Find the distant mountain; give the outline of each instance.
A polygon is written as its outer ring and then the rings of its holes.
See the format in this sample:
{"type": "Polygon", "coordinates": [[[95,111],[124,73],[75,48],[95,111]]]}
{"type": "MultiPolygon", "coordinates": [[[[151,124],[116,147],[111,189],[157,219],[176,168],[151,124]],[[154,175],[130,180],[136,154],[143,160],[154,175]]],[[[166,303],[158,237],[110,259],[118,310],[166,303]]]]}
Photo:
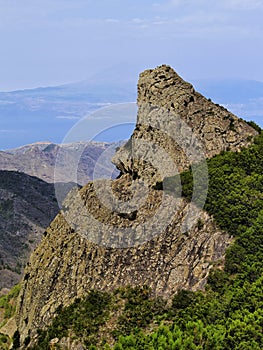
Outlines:
{"type": "MultiPolygon", "coordinates": [[[[134,102],[136,98],[136,89],[129,84],[125,85],[117,84],[103,84],[103,82],[90,82],[84,81],[78,83],[70,84],[54,87],[38,88],[34,89],[0,93],[0,132],[1,138],[0,149],[4,150],[10,148],[17,147],[26,144],[48,139],[55,143],[61,143],[63,139],[72,126],[80,119],[96,110],[114,103],[130,102],[134,102]]],[[[90,128],[95,121],[92,120],[90,128]]]]}
{"type": "MultiPolygon", "coordinates": [[[[115,144],[103,142],[81,142],[59,145],[49,142],[39,142],[3,152],[0,152],[0,170],[10,170],[22,172],[32,176],[35,176],[49,183],[58,182],[76,182],[80,185],[84,185],[93,178],[93,173],[94,167],[100,155],[111,146],[114,148],[115,144]],[[55,174],[55,166],[56,168],[56,178],[54,178],[55,174]]],[[[102,168],[100,174],[102,174],[103,170],[102,168]]],[[[116,142],[116,148],[118,145],[116,142]]]]}
{"type": "MultiPolygon", "coordinates": [[[[55,143],[61,143],[64,137],[74,124],[83,117],[101,108],[115,103],[132,102],[136,101],[136,90],[135,77],[137,80],[137,73],[132,71],[127,79],[127,73],[116,76],[116,70],[106,76],[102,74],[90,80],[58,86],[0,93],[0,134],[1,138],[0,149],[4,150],[26,144],[48,139],[55,143]],[[130,77],[134,77],[134,81],[130,77]]],[[[195,88],[208,98],[225,106],[237,115],[247,120],[253,120],[263,127],[263,82],[247,80],[199,80],[194,82],[195,88]]],[[[113,141],[128,137],[121,135],[118,130],[113,141]]],[[[101,120],[91,119],[90,129],[97,123],[101,123],[101,120]]]]}
{"type": "Polygon", "coordinates": [[[0,171],[0,290],[3,288],[8,288],[19,282],[25,265],[32,250],[39,243],[45,229],[58,212],[58,207],[54,191],[54,186],[34,177],[21,173],[9,171],[0,171]]]}

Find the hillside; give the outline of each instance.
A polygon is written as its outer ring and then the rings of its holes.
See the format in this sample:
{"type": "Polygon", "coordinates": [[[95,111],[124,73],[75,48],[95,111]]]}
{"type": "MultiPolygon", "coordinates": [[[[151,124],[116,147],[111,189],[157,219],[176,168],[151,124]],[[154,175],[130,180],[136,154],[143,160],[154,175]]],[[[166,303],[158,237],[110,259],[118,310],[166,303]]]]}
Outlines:
{"type": "MultiPolygon", "coordinates": [[[[110,293],[117,289],[131,287],[136,289],[146,285],[151,291],[142,292],[147,303],[148,298],[163,298],[171,303],[174,294],[182,289],[193,291],[204,290],[210,271],[214,265],[223,268],[226,249],[233,241],[233,237],[222,228],[213,217],[199,207],[200,203],[196,201],[196,194],[206,195],[206,180],[209,174],[205,159],[214,157],[223,152],[238,152],[252,144],[258,132],[252,127],[219,105],[214,104],[194,90],[193,86],[177,75],[171,67],[163,65],[153,70],[147,70],[141,74],[138,84],[138,115],[135,130],[130,140],[117,151],[113,161],[121,172],[119,179],[90,182],[79,191],[72,192],[65,202],[61,213],[54,219],[41,243],[32,255],[26,270],[19,297],[17,317],[19,340],[33,346],[38,329],[47,327],[59,310],[71,305],[75,301],[78,305],[78,299],[89,295],[91,290],[110,293]],[[174,177],[178,180],[178,173],[186,170],[192,165],[194,181],[194,195],[191,203],[180,197],[180,184],[167,186],[166,178],[174,177]],[[108,195],[111,188],[114,196],[108,195]]],[[[50,334],[54,334],[64,325],[60,322],[50,334]]]]}
{"type": "Polygon", "coordinates": [[[25,174],[11,171],[0,171],[0,290],[3,288],[9,288],[20,281],[25,266],[32,251],[40,241],[45,229],[58,212],[58,207],[55,196],[53,185],[46,183],[38,178],[29,176],[25,174]]]}
{"type": "Polygon", "coordinates": [[[78,185],[84,185],[93,178],[93,171],[97,160],[102,153],[104,151],[113,144],[102,142],[90,142],[80,142],[58,145],[48,142],[40,142],[20,147],[15,149],[11,149],[4,152],[0,152],[0,169],[2,170],[17,171],[25,173],[31,176],[35,176],[48,183],[61,182],[76,182],[75,170],[77,174],[78,185]],[[56,172],[56,180],[55,177],[55,170],[56,172]]]}

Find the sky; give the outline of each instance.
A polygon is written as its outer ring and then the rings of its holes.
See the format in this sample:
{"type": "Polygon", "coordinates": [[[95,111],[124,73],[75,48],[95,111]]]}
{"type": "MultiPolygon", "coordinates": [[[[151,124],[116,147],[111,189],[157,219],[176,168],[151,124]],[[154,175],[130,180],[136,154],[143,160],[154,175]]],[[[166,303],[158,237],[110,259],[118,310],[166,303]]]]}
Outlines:
{"type": "Polygon", "coordinates": [[[146,68],[153,68],[164,63],[171,65],[186,80],[201,79],[236,78],[263,81],[263,0],[166,0],[162,1],[152,0],[12,0],[0,0],[0,91],[8,91],[12,90],[55,85],[88,79],[108,71],[118,74],[118,66],[127,67],[127,75],[137,75],[146,68]]]}

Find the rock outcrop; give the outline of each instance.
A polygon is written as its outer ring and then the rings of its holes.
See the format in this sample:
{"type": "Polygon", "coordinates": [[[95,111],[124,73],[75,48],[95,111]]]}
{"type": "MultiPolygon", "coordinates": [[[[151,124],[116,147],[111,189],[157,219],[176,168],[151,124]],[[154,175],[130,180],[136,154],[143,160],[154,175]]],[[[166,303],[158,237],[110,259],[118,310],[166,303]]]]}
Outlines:
{"type": "Polygon", "coordinates": [[[149,164],[145,164],[144,160],[153,158],[156,163],[163,164],[163,159],[158,159],[157,147],[165,150],[175,163],[179,171],[187,169],[189,165],[204,158],[210,158],[222,151],[235,151],[251,143],[251,137],[257,134],[250,126],[223,107],[215,104],[194,90],[193,86],[182,79],[171,67],[164,65],[153,70],[147,70],[141,73],[138,85],[138,115],[136,127],[129,143],[117,152],[113,160],[119,170],[123,173],[131,173],[144,179],[154,174],[155,180],[156,172],[150,170],[149,164]],[[142,141],[147,142],[147,148],[142,141]]]}
{"type": "Polygon", "coordinates": [[[136,128],[129,142],[116,153],[113,161],[121,171],[119,179],[96,181],[88,184],[79,191],[72,191],[64,203],[63,209],[53,221],[41,243],[32,255],[29,263],[26,269],[17,309],[18,328],[23,340],[28,335],[34,336],[37,329],[46,326],[55,314],[57,307],[69,305],[75,298],[85,295],[90,289],[109,290],[125,285],[149,285],[155,295],[160,295],[169,298],[180,288],[195,290],[203,289],[210,269],[217,260],[224,259],[225,250],[232,238],[219,230],[213,219],[206,213],[180,197],[178,190],[181,186],[175,186],[175,192],[161,191],[154,188],[153,184],[187,168],[191,164],[202,161],[206,157],[211,157],[225,150],[238,150],[250,143],[257,132],[244,122],[222,107],[215,105],[196,92],[192,86],[184,81],[168,66],[162,66],[141,74],[138,86],[138,116],[136,128]],[[110,190],[115,195],[109,196],[110,190]]]}

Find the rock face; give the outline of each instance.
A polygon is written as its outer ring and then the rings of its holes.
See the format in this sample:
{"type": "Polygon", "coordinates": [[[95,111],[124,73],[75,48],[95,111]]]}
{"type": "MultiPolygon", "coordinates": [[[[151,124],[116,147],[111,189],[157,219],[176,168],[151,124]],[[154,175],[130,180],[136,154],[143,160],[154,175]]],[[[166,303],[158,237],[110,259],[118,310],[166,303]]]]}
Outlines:
{"type": "Polygon", "coordinates": [[[156,180],[156,171],[151,171],[150,166],[145,164],[144,159],[155,159],[155,163],[163,164],[163,160],[158,158],[157,147],[165,150],[175,163],[180,171],[187,169],[189,165],[204,158],[210,158],[222,151],[235,151],[251,143],[251,137],[257,134],[249,125],[221,106],[215,104],[194,90],[193,86],[182,79],[171,67],[164,65],[153,70],[147,70],[140,74],[138,86],[138,115],[136,127],[129,143],[117,152],[113,161],[122,173],[131,173],[143,178],[149,178],[149,174],[155,172],[154,180],[156,180]],[[143,141],[148,144],[145,148],[143,141]]]}
{"type": "Polygon", "coordinates": [[[102,180],[89,183],[79,191],[73,191],[64,203],[63,211],[53,221],[41,243],[32,255],[29,263],[26,269],[17,309],[18,328],[23,340],[29,334],[33,337],[37,329],[43,327],[50,322],[58,306],[70,304],[75,298],[83,296],[91,289],[110,290],[123,285],[149,285],[155,295],[160,295],[169,298],[180,288],[195,290],[203,288],[210,269],[214,262],[224,258],[225,250],[232,238],[218,229],[213,219],[208,214],[182,199],[177,192],[161,191],[154,188],[153,183],[187,168],[188,165],[219,153],[223,150],[237,150],[248,145],[256,134],[255,130],[223,108],[215,105],[196,92],[191,85],[185,82],[168,66],[162,66],[141,74],[138,86],[138,118],[136,128],[129,142],[118,151],[114,158],[114,162],[121,171],[121,176],[113,181],[102,180]],[[109,190],[113,192],[112,196],[108,195],[109,190]]]}

